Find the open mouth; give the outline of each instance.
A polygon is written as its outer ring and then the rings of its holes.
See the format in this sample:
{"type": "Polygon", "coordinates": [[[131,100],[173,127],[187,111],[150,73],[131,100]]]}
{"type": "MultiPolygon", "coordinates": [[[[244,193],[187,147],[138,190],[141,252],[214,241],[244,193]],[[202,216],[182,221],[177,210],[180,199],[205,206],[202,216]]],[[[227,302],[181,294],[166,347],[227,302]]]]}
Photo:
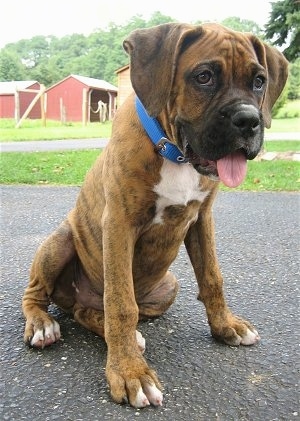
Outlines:
{"type": "Polygon", "coordinates": [[[225,186],[232,188],[237,187],[244,181],[247,171],[247,160],[245,151],[243,149],[239,149],[216,160],[210,160],[201,157],[195,153],[189,143],[185,140],[184,149],[184,155],[188,162],[193,165],[196,170],[200,173],[207,176],[212,179],[222,181],[225,186]]]}

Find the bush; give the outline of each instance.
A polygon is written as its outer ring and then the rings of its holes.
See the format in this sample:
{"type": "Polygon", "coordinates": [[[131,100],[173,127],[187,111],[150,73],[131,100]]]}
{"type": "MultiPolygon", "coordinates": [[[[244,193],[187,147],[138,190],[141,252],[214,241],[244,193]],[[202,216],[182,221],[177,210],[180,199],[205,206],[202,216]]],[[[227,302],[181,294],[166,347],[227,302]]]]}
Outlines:
{"type": "Polygon", "coordinates": [[[277,111],[275,119],[289,119],[296,118],[300,117],[300,101],[299,99],[297,100],[287,101],[285,105],[277,111]]]}
{"type": "Polygon", "coordinates": [[[300,99],[300,58],[298,58],[294,62],[290,64],[289,74],[290,76],[289,78],[290,82],[289,84],[288,99],[292,100],[299,99],[300,99]]]}
{"type": "Polygon", "coordinates": [[[283,108],[286,103],[288,98],[289,86],[289,79],[286,85],[281,94],[274,105],[272,109],[272,118],[278,118],[278,114],[281,109],[283,108]]]}

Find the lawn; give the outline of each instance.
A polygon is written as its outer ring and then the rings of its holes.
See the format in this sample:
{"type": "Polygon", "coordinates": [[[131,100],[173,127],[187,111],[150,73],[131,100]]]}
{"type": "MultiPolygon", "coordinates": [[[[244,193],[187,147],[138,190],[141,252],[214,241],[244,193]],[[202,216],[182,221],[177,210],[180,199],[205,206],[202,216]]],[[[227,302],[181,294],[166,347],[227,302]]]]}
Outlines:
{"type": "MultiPolygon", "coordinates": [[[[42,184],[71,185],[81,185],[88,170],[102,151],[97,150],[86,150],[82,151],[46,152],[22,153],[1,153],[0,184],[31,184],[35,185],[42,184]]],[[[248,162],[248,171],[246,179],[242,185],[238,187],[238,190],[262,191],[298,191],[300,179],[300,162],[292,161],[275,160],[270,162],[262,161],[252,161],[248,162]]],[[[294,141],[287,142],[279,141],[266,142],[266,151],[296,151],[300,149],[300,142],[294,141]]],[[[226,187],[220,187],[224,190],[228,190],[226,187]]]]}
{"type": "Polygon", "coordinates": [[[264,150],[267,152],[285,152],[289,151],[298,152],[300,153],[300,141],[283,141],[279,140],[281,141],[265,141],[264,144],[264,150]]]}
{"type": "Polygon", "coordinates": [[[40,120],[25,120],[23,125],[19,128],[15,128],[15,121],[12,119],[0,119],[0,142],[20,141],[37,140],[75,139],[102,138],[109,138],[111,134],[111,122],[99,123],[90,123],[83,127],[81,123],[72,123],[63,125],[58,122],[51,121],[47,121],[47,126],[44,128],[40,120]]]}
{"type": "Polygon", "coordinates": [[[265,133],[285,133],[300,132],[300,118],[296,117],[298,118],[277,119],[273,119],[272,122],[271,128],[265,130],[265,133]]]}
{"type": "MultiPolygon", "coordinates": [[[[248,162],[248,172],[245,181],[235,190],[244,191],[299,191],[300,183],[300,166],[299,162],[276,160],[274,161],[266,161],[262,162],[252,161],[248,162]]],[[[227,191],[232,190],[221,185],[221,190],[227,191]]]]}
{"type": "Polygon", "coordinates": [[[0,179],[0,184],[46,184],[69,185],[81,185],[86,173],[101,152],[98,150],[84,150],[82,151],[52,152],[18,153],[3,153],[1,158],[0,179]]]}

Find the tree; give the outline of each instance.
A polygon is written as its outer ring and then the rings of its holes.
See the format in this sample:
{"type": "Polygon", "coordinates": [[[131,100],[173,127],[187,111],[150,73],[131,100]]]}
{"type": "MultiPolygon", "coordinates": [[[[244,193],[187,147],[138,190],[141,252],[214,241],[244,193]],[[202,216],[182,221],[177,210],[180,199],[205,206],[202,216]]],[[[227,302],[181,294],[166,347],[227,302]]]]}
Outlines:
{"type": "Polygon", "coordinates": [[[300,0],[282,0],[271,3],[272,9],[269,21],[265,26],[265,35],[273,44],[281,47],[284,46],[283,53],[289,61],[295,61],[300,55],[300,0]]]}
{"type": "Polygon", "coordinates": [[[288,99],[292,100],[300,98],[300,57],[299,57],[292,63],[290,63],[289,82],[288,99]]]}
{"type": "Polygon", "coordinates": [[[157,11],[151,15],[151,16],[149,21],[147,22],[146,23],[145,27],[149,27],[157,25],[171,22],[175,21],[172,17],[161,14],[161,12],[157,11]]]}
{"type": "Polygon", "coordinates": [[[16,53],[11,52],[3,50],[0,54],[0,80],[3,81],[26,80],[25,74],[24,67],[20,59],[16,53]]]}
{"type": "Polygon", "coordinates": [[[250,32],[255,35],[260,37],[264,34],[258,24],[250,20],[242,19],[238,17],[228,17],[222,21],[222,24],[227,27],[237,31],[244,32],[250,32]]]}

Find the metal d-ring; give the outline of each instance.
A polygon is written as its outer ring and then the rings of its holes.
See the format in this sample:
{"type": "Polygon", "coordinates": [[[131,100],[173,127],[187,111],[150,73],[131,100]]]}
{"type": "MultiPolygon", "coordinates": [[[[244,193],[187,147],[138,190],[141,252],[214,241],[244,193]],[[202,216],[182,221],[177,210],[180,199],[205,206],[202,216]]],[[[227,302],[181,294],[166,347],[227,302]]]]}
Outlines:
{"type": "Polygon", "coordinates": [[[165,152],[166,150],[166,143],[170,141],[166,138],[162,137],[155,145],[155,149],[159,151],[163,150],[161,151],[165,152]]]}

